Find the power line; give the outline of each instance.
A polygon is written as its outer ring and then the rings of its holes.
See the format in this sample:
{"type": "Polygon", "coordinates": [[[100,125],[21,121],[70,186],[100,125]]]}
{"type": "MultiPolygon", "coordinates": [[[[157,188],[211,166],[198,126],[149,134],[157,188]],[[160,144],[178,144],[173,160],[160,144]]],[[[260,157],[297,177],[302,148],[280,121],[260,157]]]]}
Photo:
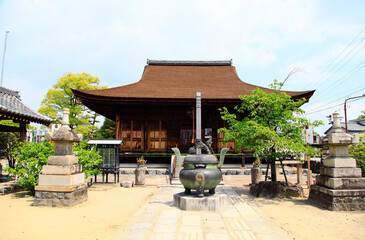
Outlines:
{"type": "Polygon", "coordinates": [[[365,67],[365,61],[363,61],[354,68],[348,73],[344,76],[339,79],[335,82],[333,83],[331,87],[327,88],[325,93],[321,95],[316,95],[319,97],[312,97],[316,100],[318,100],[322,99],[327,96],[329,92],[330,93],[332,89],[338,86],[343,82],[351,77],[358,72],[363,68],[365,67]]]}
{"type": "MultiPolygon", "coordinates": [[[[363,31],[364,33],[365,27],[361,29],[361,30],[350,42],[337,56],[333,58],[329,64],[328,64],[326,68],[324,68],[321,72],[315,79],[316,80],[333,64],[336,60],[338,58],[347,50],[350,46],[362,33],[363,31]]],[[[316,81],[313,81],[309,86],[309,87],[313,85],[316,81]]]]}
{"type": "Polygon", "coordinates": [[[341,78],[337,81],[328,89],[326,90],[328,91],[338,86],[346,80],[348,79],[363,68],[365,67],[365,64],[362,63],[365,63],[365,61],[364,61],[362,62],[354,68],[351,72],[347,74],[342,78],[341,78]],[[362,64],[364,65],[361,65],[362,64]],[[357,68],[359,69],[356,69],[357,68]]]}
{"type": "MultiPolygon", "coordinates": [[[[332,103],[336,102],[344,98],[346,96],[343,96],[335,100],[330,102],[318,107],[313,109],[310,111],[309,110],[310,114],[313,110],[314,111],[318,109],[321,109],[323,107],[331,104],[332,103]]],[[[347,95],[347,97],[351,96],[351,95],[361,91],[365,90],[365,88],[358,90],[347,95]]]]}
{"type": "MultiPolygon", "coordinates": [[[[315,113],[323,111],[334,108],[338,106],[340,106],[344,104],[342,103],[335,105],[331,107],[326,108],[318,110],[313,112],[305,113],[305,115],[309,115],[315,113]]],[[[361,99],[357,99],[353,100],[348,102],[352,102],[360,100],[361,99]]]]}
{"type": "MultiPolygon", "coordinates": [[[[321,79],[325,78],[324,79],[323,81],[319,81],[319,83],[317,87],[318,88],[326,82],[331,76],[331,71],[332,71],[343,61],[344,61],[347,56],[361,44],[365,39],[365,36],[361,41],[352,48],[340,61],[336,63],[337,64],[330,69],[330,71],[321,79]]],[[[340,70],[358,54],[365,46],[365,44],[354,54],[344,63],[334,72],[333,71],[332,75],[336,73],[340,70]]]]}

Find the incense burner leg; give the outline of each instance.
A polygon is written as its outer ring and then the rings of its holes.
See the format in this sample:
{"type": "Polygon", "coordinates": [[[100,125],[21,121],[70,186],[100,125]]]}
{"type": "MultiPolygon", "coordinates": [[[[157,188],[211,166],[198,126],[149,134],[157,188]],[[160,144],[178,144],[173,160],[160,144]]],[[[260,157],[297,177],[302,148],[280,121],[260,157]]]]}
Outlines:
{"type": "Polygon", "coordinates": [[[196,188],[197,192],[197,196],[200,197],[204,197],[204,186],[199,186],[196,188]]]}
{"type": "Polygon", "coordinates": [[[189,188],[185,188],[185,194],[191,194],[191,189],[189,188]]]}

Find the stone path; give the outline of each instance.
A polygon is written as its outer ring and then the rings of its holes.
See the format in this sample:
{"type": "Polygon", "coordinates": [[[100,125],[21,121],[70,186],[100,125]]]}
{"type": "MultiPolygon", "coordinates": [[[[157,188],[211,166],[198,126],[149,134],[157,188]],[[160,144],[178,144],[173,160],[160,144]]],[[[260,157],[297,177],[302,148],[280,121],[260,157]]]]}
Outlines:
{"type": "Polygon", "coordinates": [[[119,240],[123,239],[128,240],[196,240],[208,240],[212,239],[229,240],[237,239],[252,240],[277,240],[282,239],[270,225],[244,200],[229,186],[217,186],[216,193],[225,193],[229,198],[229,203],[227,207],[216,212],[206,211],[183,211],[173,206],[173,194],[183,192],[184,188],[180,185],[176,186],[161,186],[161,191],[154,196],[153,200],[141,208],[131,219],[134,223],[127,232],[118,232],[111,240],[119,240]]]}

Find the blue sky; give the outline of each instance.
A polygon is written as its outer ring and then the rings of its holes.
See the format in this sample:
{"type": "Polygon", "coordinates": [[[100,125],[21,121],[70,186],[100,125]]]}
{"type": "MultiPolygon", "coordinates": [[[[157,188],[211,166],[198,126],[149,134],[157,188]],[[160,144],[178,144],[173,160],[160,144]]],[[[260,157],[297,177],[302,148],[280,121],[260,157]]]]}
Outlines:
{"type": "MultiPolygon", "coordinates": [[[[275,79],[283,80],[293,68],[299,69],[284,85],[283,90],[317,90],[310,102],[303,106],[311,120],[324,120],[326,125],[316,130],[321,134],[328,128],[326,116],[337,110],[343,115],[343,104],[346,98],[365,94],[365,1],[358,0],[338,1],[329,0],[325,1],[316,0],[302,1],[293,0],[281,1],[260,0],[256,1],[128,1],[107,0],[103,1],[85,1],[65,0],[61,1],[3,0],[0,4],[0,52],[2,56],[6,30],[10,30],[6,55],[3,87],[20,91],[23,101],[37,111],[46,92],[60,77],[68,72],[78,73],[87,72],[100,78],[102,85],[114,87],[139,81],[147,59],[176,60],[212,60],[233,59],[233,63],[241,79],[248,83],[266,87],[275,79]]],[[[348,104],[348,119],[356,118],[365,107],[365,98],[348,104]]]]}

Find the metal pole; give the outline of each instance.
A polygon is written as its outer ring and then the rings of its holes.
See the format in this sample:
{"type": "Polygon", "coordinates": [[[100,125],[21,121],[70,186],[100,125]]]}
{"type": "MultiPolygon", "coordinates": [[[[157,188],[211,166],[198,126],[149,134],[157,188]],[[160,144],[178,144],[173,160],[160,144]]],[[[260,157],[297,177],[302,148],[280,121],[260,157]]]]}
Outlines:
{"type": "Polygon", "coordinates": [[[3,86],[3,79],[5,59],[6,53],[7,43],[8,35],[10,31],[6,31],[5,34],[5,43],[4,47],[3,60],[2,65],[1,80],[1,86],[3,86]]]}
{"type": "Polygon", "coordinates": [[[347,122],[347,116],[346,103],[348,99],[346,99],[344,103],[344,108],[345,122],[345,127],[346,133],[348,133],[347,122]]]}
{"type": "Polygon", "coordinates": [[[356,96],[351,98],[346,99],[344,103],[344,107],[345,123],[345,127],[346,133],[348,133],[347,120],[347,106],[346,104],[348,100],[359,98],[365,97],[365,94],[364,94],[360,96],[356,96]]]}
{"type": "MultiPolygon", "coordinates": [[[[196,139],[200,139],[201,141],[201,92],[197,92],[196,95],[196,139]]],[[[201,154],[201,149],[199,148],[196,149],[196,154],[201,154]]]]}

